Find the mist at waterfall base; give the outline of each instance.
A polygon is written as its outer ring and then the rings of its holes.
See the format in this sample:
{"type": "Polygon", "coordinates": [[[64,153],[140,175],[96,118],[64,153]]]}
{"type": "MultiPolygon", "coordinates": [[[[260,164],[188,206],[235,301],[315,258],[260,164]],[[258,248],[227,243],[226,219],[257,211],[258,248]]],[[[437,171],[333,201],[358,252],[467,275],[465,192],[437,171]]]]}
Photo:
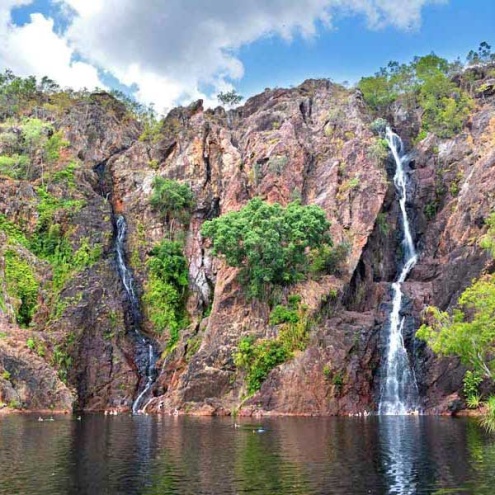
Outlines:
{"type": "Polygon", "coordinates": [[[241,428],[234,428],[231,418],[180,417],[156,415],[130,415],[108,416],[87,414],[78,421],[75,417],[54,415],[54,422],[38,422],[38,415],[7,415],[0,419],[0,494],[59,495],[108,494],[144,495],[161,494],[341,495],[425,494],[440,493],[471,494],[492,494],[495,483],[495,441],[473,419],[417,416],[372,416],[361,418],[236,418],[241,428]],[[252,432],[260,423],[264,433],[252,432]],[[395,454],[400,447],[401,457],[395,454]]]}
{"type": "Polygon", "coordinates": [[[392,308],[386,328],[386,337],[387,347],[380,388],[379,415],[403,415],[418,412],[418,389],[414,374],[404,342],[403,335],[404,318],[401,314],[403,295],[401,286],[416,263],[418,258],[412,236],[407,210],[407,177],[405,168],[408,164],[408,159],[401,139],[387,126],[386,133],[386,138],[394,160],[396,168],[394,179],[394,183],[400,210],[403,240],[402,245],[402,263],[397,280],[392,285],[392,308]]]}
{"type": "Polygon", "coordinates": [[[116,253],[116,259],[118,270],[127,298],[130,311],[129,319],[130,317],[130,332],[134,342],[135,352],[135,361],[140,378],[137,396],[133,403],[132,408],[133,415],[140,412],[142,404],[146,398],[157,376],[156,363],[156,353],[152,341],[141,333],[140,329],[141,319],[141,314],[138,296],[136,295],[135,283],[131,272],[126,263],[125,249],[125,245],[127,233],[127,223],[123,215],[117,215],[115,219],[116,229],[115,247],[116,253]]]}

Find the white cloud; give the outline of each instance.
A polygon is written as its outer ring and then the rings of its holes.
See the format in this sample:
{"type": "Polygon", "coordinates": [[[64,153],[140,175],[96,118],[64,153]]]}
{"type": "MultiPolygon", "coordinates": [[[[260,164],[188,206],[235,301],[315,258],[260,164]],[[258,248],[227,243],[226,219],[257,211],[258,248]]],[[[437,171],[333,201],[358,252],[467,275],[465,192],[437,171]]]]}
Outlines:
{"type": "MultiPolygon", "coordinates": [[[[54,21],[38,13],[32,14],[30,18],[30,22],[22,26],[13,25],[10,20],[9,11],[2,6],[0,13],[0,67],[12,69],[18,76],[34,75],[41,78],[46,74],[63,86],[70,86],[77,89],[85,87],[91,88],[104,86],[99,78],[97,69],[91,65],[74,59],[74,51],[68,45],[66,41],[54,32],[54,21]]],[[[12,6],[26,5],[31,2],[24,0],[8,0],[12,6]]]]}
{"type": "MultiPolygon", "coordinates": [[[[215,90],[231,88],[231,81],[242,78],[244,69],[237,55],[238,48],[268,36],[280,36],[288,40],[296,36],[312,37],[316,32],[316,24],[320,22],[329,27],[335,12],[366,16],[370,28],[379,28],[389,24],[399,29],[413,29],[419,26],[422,8],[427,4],[444,2],[448,0],[252,0],[244,1],[222,0],[61,0],[51,0],[73,12],[68,17],[70,24],[64,36],[53,33],[53,23],[41,15],[33,16],[31,24],[20,27],[8,26],[7,35],[0,34],[0,60],[9,62],[15,71],[16,65],[37,74],[44,68],[49,68],[49,75],[65,84],[75,85],[84,79],[84,85],[91,86],[88,81],[98,84],[95,66],[109,72],[124,84],[137,86],[137,97],[144,102],[155,102],[158,109],[204,96],[199,89],[207,84],[215,90]],[[74,53],[80,53],[89,63],[72,62],[74,53]]],[[[11,6],[28,0],[2,0],[11,6]]],[[[0,32],[4,32],[1,17],[5,8],[0,7],[0,32]]]]}

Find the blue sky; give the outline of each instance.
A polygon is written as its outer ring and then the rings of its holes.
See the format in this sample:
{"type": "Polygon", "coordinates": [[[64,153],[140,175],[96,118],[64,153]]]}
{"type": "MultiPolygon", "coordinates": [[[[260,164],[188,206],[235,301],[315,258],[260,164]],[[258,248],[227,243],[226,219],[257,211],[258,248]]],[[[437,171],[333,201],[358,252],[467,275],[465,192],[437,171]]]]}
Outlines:
{"type": "Polygon", "coordinates": [[[495,0],[352,0],[353,8],[343,9],[339,0],[254,0],[233,6],[231,0],[36,0],[2,0],[0,7],[0,68],[10,67],[18,74],[48,75],[66,86],[115,86],[133,93],[136,98],[146,103],[154,102],[159,110],[200,97],[213,105],[216,92],[234,87],[243,95],[249,96],[268,87],[297,85],[308,77],[329,77],[337,81],[356,82],[361,76],[371,74],[390,60],[409,61],[413,56],[434,52],[448,58],[463,57],[483,40],[495,46],[495,0]]]}
{"type": "Polygon", "coordinates": [[[495,0],[452,0],[447,4],[427,6],[423,11],[421,28],[412,32],[398,30],[392,27],[376,30],[367,29],[364,18],[346,17],[339,20],[334,30],[320,29],[316,39],[309,41],[297,39],[290,44],[279,38],[261,40],[242,49],[240,57],[245,66],[246,76],[237,86],[241,92],[249,93],[262,91],[266,87],[296,85],[310,77],[329,77],[340,82],[345,81],[356,82],[364,75],[371,75],[392,59],[407,63],[416,55],[423,55],[433,51],[439,55],[450,59],[463,58],[470,49],[476,49],[481,41],[489,41],[495,53],[495,0]]]}

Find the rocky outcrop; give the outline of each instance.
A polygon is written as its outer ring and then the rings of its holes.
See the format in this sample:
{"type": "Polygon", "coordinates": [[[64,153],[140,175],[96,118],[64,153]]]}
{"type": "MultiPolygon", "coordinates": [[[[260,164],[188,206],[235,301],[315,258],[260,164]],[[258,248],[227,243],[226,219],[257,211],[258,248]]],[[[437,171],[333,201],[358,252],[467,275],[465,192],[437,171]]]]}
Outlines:
{"type": "MultiPolygon", "coordinates": [[[[50,266],[21,246],[14,247],[35,266],[35,276],[40,283],[39,300],[30,331],[17,330],[13,324],[5,331],[9,335],[24,335],[23,331],[32,333],[47,348],[45,356],[36,357],[36,366],[55,366],[68,385],[66,388],[54,375],[46,390],[58,390],[54,406],[64,408],[73,398],[78,409],[130,408],[140,380],[133,345],[127,331],[128,305],[114,264],[112,212],[124,214],[128,225],[127,254],[141,296],[148,281],[147,261],[153,246],[172,233],[184,230],[185,252],[189,265],[190,295],[186,305],[191,325],[181,331],[179,341],[170,349],[168,334],[157,335],[143,306],[142,330],[156,341],[163,352],[158,364],[161,369],[146,411],[177,411],[197,414],[227,414],[240,408],[242,414],[352,414],[376,409],[379,370],[384,348],[382,328],[391,306],[390,284],[396,276],[400,245],[398,210],[392,181],[393,165],[371,153],[377,139],[369,129],[373,119],[359,92],[347,90],[326,80],[310,80],[293,89],[268,90],[248,100],[243,107],[226,112],[221,108],[205,111],[201,102],[172,111],[154,134],[139,138],[141,126],[110,96],[100,93],[73,105],[56,124],[70,143],[66,159],[79,159],[74,189],[67,190],[54,182],[48,186],[52,195],[82,201],[79,209],[57,217],[75,252],[85,243],[101,246],[101,257],[73,274],[58,294],[54,309],[50,266]],[[305,204],[321,205],[331,223],[331,235],[335,244],[347,244],[350,253],[344,266],[334,275],[314,276],[289,290],[303,299],[310,322],[309,342],[306,349],[273,370],[255,396],[245,399],[244,374],[234,364],[233,356],[241,337],[276,338],[281,328],[268,324],[269,302],[248,300],[234,269],[211,257],[208,244],[199,234],[202,222],[232,210],[238,210],[255,196],[284,205],[297,198],[305,204]],[[152,184],[156,175],[188,183],[195,196],[195,208],[188,223],[168,222],[150,204],[152,184]]],[[[409,208],[420,259],[405,285],[406,340],[415,364],[415,372],[427,412],[445,413],[456,399],[464,371],[455,360],[438,359],[413,338],[423,310],[429,304],[451,309],[463,289],[488,266],[489,260],[475,242],[484,232],[484,220],[494,207],[494,101],[486,74],[481,74],[478,87],[484,90],[463,133],[448,141],[430,135],[416,146],[410,173],[409,208]]],[[[0,178],[0,212],[30,234],[36,229],[39,175],[28,181],[0,178]]],[[[419,114],[397,104],[388,116],[408,142],[418,133],[419,114]]],[[[11,317],[16,303],[2,286],[2,254],[0,247],[0,294],[6,303],[0,310],[11,317]]],[[[18,400],[30,408],[50,407],[49,400],[34,399],[30,387],[18,400]]],[[[9,401],[15,388],[0,380],[0,390],[9,401]]],[[[27,334],[18,341],[22,353],[32,353],[27,346],[27,334]]],[[[0,352],[13,353],[0,340],[0,352]]],[[[16,366],[24,369],[26,361],[18,360],[16,366]]]]}
{"type": "MultiPolygon", "coordinates": [[[[56,371],[36,352],[36,348],[30,349],[26,347],[26,343],[30,338],[34,345],[41,346],[39,342],[35,344],[33,332],[18,330],[0,317],[0,413],[3,408],[38,410],[48,410],[62,412],[68,412],[72,410],[73,404],[75,398],[73,394],[59,378],[56,371]]],[[[38,352],[42,348],[38,347],[38,352]]]]}

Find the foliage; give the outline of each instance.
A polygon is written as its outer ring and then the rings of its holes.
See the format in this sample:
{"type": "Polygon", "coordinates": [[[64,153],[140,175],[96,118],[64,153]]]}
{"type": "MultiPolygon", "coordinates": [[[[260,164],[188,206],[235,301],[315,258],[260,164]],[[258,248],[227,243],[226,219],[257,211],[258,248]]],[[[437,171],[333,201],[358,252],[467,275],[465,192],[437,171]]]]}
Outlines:
{"type": "Polygon", "coordinates": [[[220,92],[217,96],[217,98],[223,105],[232,106],[238,105],[243,99],[243,96],[239,95],[236,91],[237,90],[232,90],[228,92],[220,92]]]}
{"type": "Polygon", "coordinates": [[[466,404],[469,409],[476,409],[480,407],[482,403],[480,394],[475,394],[466,398],[466,404]]]}
{"type": "Polygon", "coordinates": [[[29,166],[29,158],[25,155],[14,154],[9,156],[7,155],[0,155],[0,174],[8,176],[15,179],[21,179],[25,177],[29,166]]]}
{"type": "Polygon", "coordinates": [[[51,178],[54,183],[66,183],[70,189],[74,189],[76,185],[75,178],[75,173],[79,166],[78,162],[70,162],[65,168],[56,172],[52,174],[51,178]]]}
{"type": "Polygon", "coordinates": [[[459,299],[459,307],[454,310],[452,316],[433,307],[428,308],[429,325],[424,325],[418,330],[417,337],[426,341],[435,353],[443,355],[454,355],[459,357],[463,363],[482,375],[491,378],[492,374],[493,361],[492,350],[495,344],[495,275],[487,275],[477,281],[463,293],[459,299]]]}
{"type": "Polygon", "coordinates": [[[369,156],[378,164],[382,163],[389,155],[389,149],[387,141],[385,139],[377,138],[372,143],[368,151],[369,156]]]}
{"type": "Polygon", "coordinates": [[[382,212],[378,214],[376,219],[376,223],[381,234],[385,236],[388,235],[388,234],[390,230],[390,226],[387,219],[387,215],[382,212]]]}
{"type": "Polygon", "coordinates": [[[51,362],[51,364],[58,369],[58,375],[61,380],[65,383],[67,382],[68,371],[72,364],[72,357],[68,353],[66,349],[60,345],[54,346],[51,362]]]}
{"type": "MultiPolygon", "coordinates": [[[[429,308],[430,325],[423,325],[418,333],[419,337],[427,341],[432,347],[435,352],[458,355],[467,364],[472,366],[476,373],[486,377],[491,377],[491,348],[495,343],[495,331],[493,319],[495,310],[495,281],[492,275],[486,275],[467,288],[459,299],[460,308],[455,309],[452,315],[442,312],[435,308],[429,308]]],[[[488,228],[487,232],[480,241],[480,245],[494,255],[495,235],[495,214],[491,214],[486,221],[488,228]]]]}
{"type": "Polygon", "coordinates": [[[483,379],[479,372],[468,370],[465,374],[463,381],[463,391],[466,397],[467,403],[474,403],[477,398],[479,404],[479,398],[478,389],[480,384],[482,383],[483,379]]]}
{"type": "Polygon", "coordinates": [[[428,220],[432,220],[435,216],[437,212],[438,208],[438,203],[437,201],[433,201],[427,203],[424,208],[424,212],[425,216],[428,220]]]}
{"type": "Polygon", "coordinates": [[[345,262],[350,253],[351,245],[345,241],[333,248],[327,244],[323,245],[317,249],[313,249],[309,254],[309,270],[312,275],[341,273],[344,267],[345,262]]]}
{"type": "Polygon", "coordinates": [[[491,213],[484,221],[488,228],[487,232],[480,240],[480,246],[491,254],[491,256],[495,258],[495,213],[491,213]]]}
{"type": "Polygon", "coordinates": [[[303,206],[298,202],[291,203],[285,208],[278,204],[269,204],[256,197],[239,211],[231,212],[203,224],[202,235],[212,239],[212,251],[214,255],[222,255],[230,266],[241,268],[241,275],[248,287],[248,294],[254,297],[260,297],[275,285],[286,286],[304,279],[308,266],[307,250],[321,247],[326,244],[331,246],[331,240],[328,231],[330,225],[323,210],[317,206],[303,206]]]}
{"type": "MultiPolygon", "coordinates": [[[[484,378],[493,379],[493,371],[495,364],[495,357],[493,351],[495,347],[495,274],[488,274],[475,281],[462,294],[459,299],[457,308],[450,314],[433,307],[427,308],[427,323],[421,326],[417,333],[417,337],[426,341],[434,352],[443,355],[451,355],[458,356],[464,364],[470,368],[464,379],[464,390],[467,398],[477,396],[479,382],[484,378]]],[[[488,228],[487,232],[480,241],[480,245],[494,255],[495,235],[495,214],[491,214],[486,221],[488,228]]]]}
{"type": "Polygon", "coordinates": [[[18,323],[23,326],[29,326],[36,308],[39,286],[32,269],[30,263],[13,250],[7,250],[4,255],[5,265],[5,278],[8,295],[19,300],[20,304],[16,309],[16,318],[18,323]]]}
{"type": "MultiPolygon", "coordinates": [[[[296,351],[301,351],[306,348],[309,336],[310,323],[305,308],[300,306],[293,310],[298,318],[290,318],[285,324],[275,339],[260,339],[256,341],[251,337],[243,337],[238,345],[238,349],[234,356],[234,363],[239,369],[243,369],[246,373],[246,381],[248,393],[252,394],[259,390],[262,384],[272,369],[290,359],[296,351]]],[[[294,308],[294,304],[299,304],[299,299],[294,299],[288,303],[294,308]]]]}
{"type": "Polygon", "coordinates": [[[25,247],[29,248],[30,242],[25,235],[18,225],[8,220],[4,214],[0,214],[0,231],[3,231],[8,237],[9,242],[19,244],[25,247]]]}
{"type": "Polygon", "coordinates": [[[485,403],[485,410],[483,415],[480,421],[482,426],[491,433],[495,433],[495,396],[490,396],[485,403]]]}
{"type": "Polygon", "coordinates": [[[271,370],[278,365],[283,363],[289,358],[289,354],[287,350],[280,341],[276,340],[263,339],[255,343],[253,339],[249,337],[245,337],[239,342],[238,351],[234,357],[234,361],[237,367],[245,368],[247,372],[246,380],[248,393],[253,394],[259,389],[271,370]]]}
{"type": "Polygon", "coordinates": [[[153,192],[150,201],[152,207],[159,211],[169,222],[171,218],[177,219],[184,223],[189,220],[190,212],[194,205],[194,196],[190,187],[186,184],[182,184],[176,181],[158,176],[153,180],[153,192]]]}
{"type": "Polygon", "coordinates": [[[187,316],[185,310],[185,303],[187,298],[188,278],[188,270],[187,261],[182,251],[182,246],[179,242],[164,240],[151,251],[151,256],[147,263],[149,274],[143,299],[149,317],[152,322],[157,333],[162,333],[167,329],[170,337],[168,346],[172,347],[178,339],[179,331],[187,325],[187,316]]]}
{"type": "Polygon", "coordinates": [[[163,126],[163,122],[160,120],[151,119],[147,119],[144,123],[143,131],[139,138],[139,141],[146,142],[153,144],[158,143],[162,135],[163,126]]]}
{"type": "Polygon", "coordinates": [[[468,65],[476,65],[490,62],[495,61],[495,53],[491,53],[491,46],[485,41],[481,42],[477,50],[471,50],[467,55],[466,59],[468,65]]]}
{"type": "Polygon", "coordinates": [[[299,316],[296,308],[280,305],[277,305],[270,313],[269,321],[270,325],[277,325],[285,323],[297,323],[299,320],[299,316]]]}
{"type": "Polygon", "coordinates": [[[388,123],[385,119],[381,118],[377,118],[370,124],[370,128],[373,133],[379,135],[383,135],[385,132],[388,125],[388,123]]]}
{"type": "Polygon", "coordinates": [[[433,53],[422,57],[415,57],[410,64],[401,64],[392,61],[373,76],[362,78],[358,85],[366,102],[378,113],[385,113],[388,107],[400,98],[403,103],[412,107],[419,105],[423,108],[422,131],[430,131],[441,137],[451,137],[461,129],[464,121],[473,105],[471,98],[454,83],[450,77],[453,71],[459,69],[456,63],[452,64],[433,53]]]}

